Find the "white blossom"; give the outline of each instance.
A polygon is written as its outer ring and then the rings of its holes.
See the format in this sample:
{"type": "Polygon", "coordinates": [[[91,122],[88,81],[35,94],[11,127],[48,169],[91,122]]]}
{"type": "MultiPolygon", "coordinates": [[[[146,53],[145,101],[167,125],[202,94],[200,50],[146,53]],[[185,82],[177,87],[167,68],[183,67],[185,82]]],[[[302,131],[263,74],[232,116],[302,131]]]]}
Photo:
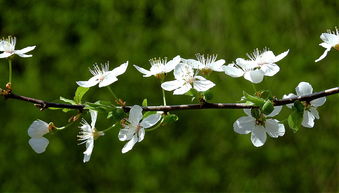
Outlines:
{"type": "Polygon", "coordinates": [[[285,128],[283,124],[279,123],[279,121],[275,119],[271,119],[268,117],[272,117],[278,115],[281,110],[282,106],[278,106],[274,108],[273,112],[266,116],[263,113],[261,118],[259,119],[254,118],[251,114],[251,110],[249,109],[244,109],[244,112],[249,116],[245,116],[241,117],[234,122],[233,127],[233,128],[236,133],[243,134],[247,134],[251,133],[251,141],[254,146],[257,147],[263,146],[266,141],[267,135],[265,134],[267,134],[273,138],[278,138],[279,136],[283,136],[285,133],[285,128]]]}
{"type": "Polygon", "coordinates": [[[87,81],[78,81],[76,82],[79,86],[84,87],[91,87],[96,85],[99,84],[99,87],[104,87],[109,85],[117,81],[118,80],[117,77],[125,72],[128,66],[128,62],[125,63],[116,68],[111,71],[109,71],[109,65],[108,61],[105,65],[101,64],[101,68],[96,64],[93,65],[93,69],[89,69],[89,70],[93,76],[92,78],[91,78],[87,81]]]}
{"type": "Polygon", "coordinates": [[[216,60],[217,59],[217,55],[207,55],[205,58],[205,56],[198,53],[196,56],[197,60],[191,59],[183,60],[183,62],[187,64],[192,66],[192,68],[197,69],[203,73],[203,74],[207,74],[212,71],[222,72],[223,71],[223,66],[225,62],[225,60],[224,59],[216,60]]]}
{"type": "Polygon", "coordinates": [[[94,147],[94,140],[98,138],[99,137],[104,135],[104,132],[102,131],[97,131],[95,127],[95,125],[97,118],[97,111],[90,110],[91,120],[91,124],[90,124],[84,119],[83,118],[81,124],[80,128],[81,130],[77,136],[79,141],[80,141],[79,145],[86,143],[86,150],[83,152],[84,156],[83,161],[84,163],[89,161],[94,147]]]}
{"type": "Polygon", "coordinates": [[[30,126],[28,129],[28,135],[31,137],[29,141],[29,144],[35,152],[39,154],[44,152],[46,149],[49,143],[49,141],[47,138],[43,137],[46,134],[50,132],[51,126],[47,123],[41,120],[35,120],[30,126]]]}
{"type": "Polygon", "coordinates": [[[161,84],[161,87],[165,90],[169,91],[173,91],[174,89],[174,95],[180,95],[184,94],[189,91],[192,87],[193,84],[193,89],[194,89],[200,92],[206,91],[211,88],[215,86],[215,84],[201,76],[198,76],[194,75],[194,73],[193,68],[189,65],[183,63],[179,63],[175,68],[174,71],[174,75],[176,80],[170,81],[165,82],[161,84]]]}
{"type": "Polygon", "coordinates": [[[323,41],[323,43],[318,44],[326,49],[325,50],[323,54],[317,59],[314,61],[317,62],[321,60],[326,57],[327,53],[331,50],[332,47],[336,49],[337,50],[339,50],[339,32],[337,28],[333,31],[328,30],[327,33],[322,33],[320,37],[323,41]]]}
{"type": "MultiPolygon", "coordinates": [[[[309,128],[312,128],[314,125],[314,120],[320,118],[319,114],[316,108],[323,105],[326,101],[326,97],[320,97],[322,98],[315,99],[309,102],[303,101],[302,103],[304,106],[304,110],[303,117],[302,126],[309,128]]],[[[291,93],[287,95],[284,95],[283,98],[290,98],[298,96],[308,95],[313,93],[313,89],[311,85],[309,83],[305,82],[300,82],[296,88],[296,91],[297,95],[291,93]]],[[[292,104],[291,104],[286,105],[290,108],[294,105],[292,104]]]]}
{"type": "Polygon", "coordinates": [[[142,113],[142,109],[139,105],[134,105],[131,109],[129,113],[129,117],[126,124],[123,124],[123,128],[120,131],[118,137],[120,141],[128,141],[125,145],[122,150],[122,153],[126,153],[126,152],[130,151],[137,142],[141,142],[144,138],[145,134],[145,129],[149,128],[153,126],[161,119],[161,115],[158,113],[150,115],[143,119],[141,118],[143,117],[142,113]]]}
{"type": "Polygon", "coordinates": [[[137,70],[143,74],[143,77],[147,77],[154,76],[158,78],[163,76],[165,74],[170,72],[174,69],[177,64],[179,64],[181,59],[179,55],[167,62],[167,58],[163,59],[157,59],[155,58],[150,60],[151,67],[150,70],[147,70],[143,68],[136,65],[133,66],[137,69],[137,70]]]}
{"type": "Polygon", "coordinates": [[[274,54],[272,51],[265,49],[261,52],[257,49],[251,54],[246,55],[251,59],[247,60],[241,58],[237,58],[235,64],[233,63],[223,67],[226,74],[232,77],[239,77],[244,76],[244,78],[254,83],[259,83],[263,81],[264,76],[273,76],[280,71],[280,67],[275,63],[282,59],[288,54],[289,50],[286,51],[276,56],[274,54]]]}
{"type": "Polygon", "coordinates": [[[32,55],[25,54],[28,52],[33,50],[37,46],[29,46],[25,48],[19,50],[15,50],[16,40],[16,38],[14,37],[9,36],[7,39],[4,39],[0,40],[0,51],[4,52],[0,54],[0,58],[7,58],[15,54],[21,57],[32,57],[32,55]]]}

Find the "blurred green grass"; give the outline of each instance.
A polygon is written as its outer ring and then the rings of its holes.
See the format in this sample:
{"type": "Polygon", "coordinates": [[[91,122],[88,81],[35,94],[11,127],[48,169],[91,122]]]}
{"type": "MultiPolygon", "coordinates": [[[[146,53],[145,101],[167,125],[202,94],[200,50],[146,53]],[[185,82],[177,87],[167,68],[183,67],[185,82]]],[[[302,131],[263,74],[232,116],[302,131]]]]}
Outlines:
{"type": "MultiPolygon", "coordinates": [[[[338,53],[332,50],[321,63],[313,63],[324,51],[319,45],[321,33],[338,25],[338,1],[328,0],[299,0],[253,1],[217,0],[203,1],[183,0],[161,1],[118,1],[92,0],[74,1],[60,0],[42,1],[32,0],[12,1],[0,0],[0,36],[13,35],[17,37],[17,49],[32,45],[37,45],[32,58],[27,59],[17,58],[14,63],[14,88],[16,93],[51,101],[56,100],[61,96],[71,98],[76,88],[75,81],[87,79],[90,75],[88,68],[94,63],[110,62],[111,66],[116,66],[128,60],[130,64],[128,70],[112,88],[130,104],[140,104],[144,98],[148,98],[149,104],[162,104],[159,82],[152,78],[145,79],[130,65],[135,64],[148,68],[150,58],[166,56],[170,59],[178,54],[185,58],[194,58],[194,53],[217,54],[229,63],[240,57],[244,57],[256,48],[269,47],[276,55],[290,48],[290,54],[279,63],[281,70],[275,77],[266,77],[260,87],[270,89],[277,96],[292,92],[300,81],[310,82],[315,91],[338,86],[338,53]]],[[[125,143],[117,140],[117,129],[96,141],[90,163],[82,164],[83,146],[78,146],[76,140],[78,130],[76,126],[49,136],[50,144],[45,153],[41,155],[35,154],[28,145],[27,127],[37,118],[63,125],[71,114],[47,110],[41,112],[31,105],[20,101],[1,100],[0,122],[2,130],[0,152],[0,192],[57,192],[174,191],[256,192],[260,191],[303,192],[338,192],[338,96],[330,96],[323,107],[319,109],[321,118],[312,129],[304,128],[295,134],[289,129],[283,138],[274,139],[269,138],[262,148],[253,148],[248,135],[237,135],[232,128],[233,122],[244,113],[240,110],[214,110],[177,112],[180,119],[176,123],[147,134],[143,142],[137,144],[131,152],[123,155],[119,152],[125,143]]],[[[215,73],[210,77],[217,85],[213,90],[215,102],[234,102],[241,97],[242,90],[252,91],[250,83],[242,78],[234,79],[220,73],[215,73]]],[[[94,87],[87,96],[86,100],[109,99],[109,92],[94,87]]],[[[188,96],[173,96],[168,92],[168,104],[190,103],[188,96]]],[[[0,83],[5,86],[8,71],[6,60],[0,60],[0,83]]],[[[99,115],[98,129],[104,129],[110,124],[104,117],[99,115]]],[[[286,108],[279,118],[281,119],[288,114],[286,108]]]]}

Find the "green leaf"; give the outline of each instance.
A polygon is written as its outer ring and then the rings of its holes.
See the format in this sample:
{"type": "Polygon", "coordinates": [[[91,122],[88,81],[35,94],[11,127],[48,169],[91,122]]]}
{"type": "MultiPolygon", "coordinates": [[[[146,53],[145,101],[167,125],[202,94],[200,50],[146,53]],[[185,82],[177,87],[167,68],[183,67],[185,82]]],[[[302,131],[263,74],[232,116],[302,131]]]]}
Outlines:
{"type": "Polygon", "coordinates": [[[251,111],[252,118],[253,116],[255,119],[259,119],[260,118],[260,114],[261,114],[259,109],[255,108],[252,108],[251,111]]]}
{"type": "Polygon", "coordinates": [[[76,105],[75,101],[74,101],[70,99],[65,98],[60,96],[60,100],[65,102],[68,103],[73,104],[71,105],[76,105]]]}
{"type": "Polygon", "coordinates": [[[167,124],[173,123],[177,121],[179,120],[177,119],[179,119],[177,115],[173,114],[168,114],[164,116],[164,120],[163,123],[164,125],[167,124]]]}
{"type": "Polygon", "coordinates": [[[82,87],[78,87],[75,93],[74,100],[76,104],[81,104],[82,97],[84,96],[89,89],[89,88],[82,87]]]}
{"type": "Polygon", "coordinates": [[[259,97],[255,96],[249,94],[244,91],[243,92],[244,96],[246,100],[251,102],[255,105],[261,107],[265,104],[266,101],[263,99],[259,97]]]}
{"type": "Polygon", "coordinates": [[[288,120],[288,124],[291,129],[295,132],[297,132],[300,128],[302,121],[303,117],[303,113],[301,113],[296,110],[295,110],[289,115],[288,120]]]}
{"type": "Polygon", "coordinates": [[[263,106],[262,108],[262,112],[267,115],[271,113],[274,109],[274,106],[272,102],[273,101],[267,100],[263,106]]]}
{"type": "Polygon", "coordinates": [[[142,106],[148,106],[147,98],[145,98],[142,103],[142,106]]]}
{"type": "Polygon", "coordinates": [[[85,103],[85,109],[89,109],[93,110],[106,112],[111,111],[117,108],[110,102],[108,101],[97,101],[94,103],[88,103],[90,102],[85,103]]]}
{"type": "Polygon", "coordinates": [[[294,106],[298,112],[303,112],[304,110],[304,106],[301,102],[301,101],[298,100],[294,102],[294,106]]]}
{"type": "Polygon", "coordinates": [[[273,98],[272,97],[271,91],[267,90],[263,90],[265,91],[261,91],[260,96],[262,98],[266,100],[269,99],[273,98]]]}

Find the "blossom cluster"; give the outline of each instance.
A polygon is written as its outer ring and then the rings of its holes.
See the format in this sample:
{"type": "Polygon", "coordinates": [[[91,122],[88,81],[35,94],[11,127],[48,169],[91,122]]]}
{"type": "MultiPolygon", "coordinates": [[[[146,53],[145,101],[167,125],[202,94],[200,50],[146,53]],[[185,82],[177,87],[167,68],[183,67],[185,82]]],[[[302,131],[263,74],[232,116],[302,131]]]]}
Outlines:
{"type": "MultiPolygon", "coordinates": [[[[213,72],[222,72],[231,77],[243,77],[252,83],[257,84],[263,81],[265,76],[272,77],[280,71],[280,67],[276,64],[288,55],[289,50],[277,55],[267,48],[262,49],[264,50],[255,49],[253,53],[247,55],[249,59],[238,58],[233,62],[225,65],[226,61],[223,59],[217,59],[217,55],[208,55],[196,54],[196,59],[189,59],[183,58],[179,55],[168,61],[167,58],[154,58],[149,61],[151,66],[149,70],[139,66],[133,65],[137,71],[141,72],[143,77],[149,77],[153,76],[160,80],[163,91],[164,105],[166,105],[164,91],[173,91],[173,95],[182,95],[191,92],[195,92],[204,96],[204,93],[217,85],[205,77],[209,75],[213,72]],[[167,76],[173,71],[174,80],[166,80],[167,76]]],[[[98,117],[98,109],[92,109],[90,104],[86,105],[91,118],[90,125],[83,117],[80,123],[80,131],[77,137],[80,144],[86,144],[86,149],[83,153],[84,155],[83,162],[89,162],[94,146],[94,141],[100,137],[105,135],[105,132],[117,126],[121,127],[117,137],[121,141],[127,141],[120,152],[124,153],[130,151],[136,143],[140,142],[144,139],[146,131],[159,127],[168,118],[168,113],[162,112],[149,113],[142,114],[143,108],[138,105],[132,106],[128,114],[126,114],[111,127],[105,130],[97,130],[95,125],[98,117]]],[[[256,148],[264,145],[267,139],[267,135],[273,138],[277,138],[285,135],[285,125],[280,121],[271,117],[277,116],[282,109],[282,106],[274,106],[272,102],[272,97],[262,97],[257,92],[255,96],[248,95],[243,97],[243,101],[248,104],[254,104],[260,108],[244,109],[246,115],[239,118],[233,123],[233,129],[236,133],[243,134],[251,134],[250,138],[252,143],[256,148]]],[[[79,87],[86,88],[80,98],[72,100],[64,99],[64,101],[82,105],[81,98],[88,88],[98,85],[99,88],[107,87],[114,96],[116,97],[109,86],[118,81],[117,77],[125,73],[128,67],[128,61],[110,70],[109,63],[99,65],[95,64],[89,70],[92,75],[88,80],[75,82],[79,87]]],[[[41,120],[36,120],[28,127],[29,144],[36,153],[41,153],[45,151],[49,143],[45,135],[53,131],[62,130],[68,126],[58,128],[52,123],[47,123],[41,120]]],[[[301,126],[310,128],[314,126],[314,120],[320,118],[319,113],[316,108],[324,104],[327,98],[323,97],[310,101],[306,101],[287,105],[288,108],[292,108],[296,116],[291,118],[292,122],[300,115],[301,126]]],[[[36,46],[30,46],[19,50],[15,50],[16,40],[15,36],[0,40],[0,58],[8,58],[13,55],[17,55],[21,57],[32,57],[26,53],[32,51],[36,46]]],[[[320,37],[324,42],[319,45],[327,49],[315,62],[322,60],[331,48],[339,49],[339,36],[338,29],[335,32],[322,33],[320,37]]],[[[313,90],[312,86],[306,82],[300,82],[296,89],[296,94],[291,93],[283,96],[284,99],[312,94],[313,90]]],[[[116,105],[106,107],[111,114],[113,109],[117,109],[116,105]]],[[[117,101],[119,105],[124,106],[124,104],[121,100],[117,101]]],[[[200,100],[204,101],[207,99],[203,98],[200,100]]]]}

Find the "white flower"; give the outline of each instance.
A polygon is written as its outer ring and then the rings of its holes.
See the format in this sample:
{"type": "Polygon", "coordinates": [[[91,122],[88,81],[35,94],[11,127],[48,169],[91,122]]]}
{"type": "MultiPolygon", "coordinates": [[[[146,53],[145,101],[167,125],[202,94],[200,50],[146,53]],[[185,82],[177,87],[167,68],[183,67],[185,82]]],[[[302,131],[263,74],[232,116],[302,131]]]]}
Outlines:
{"type": "Polygon", "coordinates": [[[46,134],[50,132],[51,126],[45,122],[41,120],[35,120],[30,126],[28,129],[28,135],[32,138],[29,140],[29,144],[35,152],[39,154],[44,152],[46,149],[49,143],[49,141],[47,138],[43,137],[46,134]]]}
{"type": "Polygon", "coordinates": [[[234,131],[240,134],[247,134],[251,133],[251,138],[252,144],[256,147],[258,147],[263,146],[267,138],[266,133],[270,136],[274,138],[278,138],[279,136],[283,136],[285,132],[285,128],[283,124],[280,124],[278,120],[274,119],[267,119],[267,117],[272,117],[278,114],[279,114],[280,110],[281,110],[282,106],[278,106],[276,107],[275,107],[273,112],[266,116],[262,114],[262,118],[258,119],[254,118],[251,114],[251,110],[249,109],[244,109],[244,112],[249,116],[244,116],[239,118],[239,119],[234,122],[233,127],[234,131]]]}
{"type": "Polygon", "coordinates": [[[200,92],[205,91],[215,86],[215,84],[201,76],[196,76],[195,77],[194,72],[192,67],[186,64],[182,63],[180,63],[175,67],[174,71],[174,75],[176,79],[177,80],[169,81],[165,82],[161,84],[161,87],[165,90],[170,91],[174,90],[174,95],[180,95],[184,94],[189,91],[192,87],[191,83],[192,84],[194,89],[200,92]]]}
{"type": "Polygon", "coordinates": [[[239,77],[244,76],[244,78],[254,83],[259,83],[263,81],[264,76],[273,76],[279,72],[280,68],[276,63],[282,59],[288,54],[289,50],[286,51],[276,56],[275,56],[273,52],[265,49],[261,52],[257,49],[251,54],[246,54],[251,60],[247,60],[240,58],[236,59],[236,64],[230,64],[223,67],[226,74],[232,77],[239,77]]]}
{"type": "Polygon", "coordinates": [[[79,141],[82,141],[78,144],[80,145],[84,143],[86,143],[86,150],[83,152],[84,156],[83,163],[84,161],[84,163],[89,161],[94,147],[94,140],[98,138],[99,137],[104,135],[104,132],[96,130],[95,125],[97,117],[97,111],[90,110],[91,120],[92,121],[90,125],[85,119],[82,119],[82,120],[80,128],[81,130],[77,136],[79,141]]]}
{"type": "Polygon", "coordinates": [[[159,113],[153,114],[147,117],[142,120],[143,115],[142,114],[142,109],[139,105],[134,105],[131,109],[129,115],[128,122],[127,124],[123,124],[123,129],[121,129],[118,135],[119,140],[121,141],[125,141],[130,140],[125,145],[122,150],[122,153],[126,153],[126,152],[130,151],[137,142],[141,142],[144,138],[145,134],[145,129],[149,128],[153,126],[161,119],[161,115],[159,113]]]}
{"type": "Polygon", "coordinates": [[[76,82],[79,86],[84,87],[91,87],[96,85],[99,84],[99,87],[104,87],[109,85],[117,81],[118,80],[117,77],[125,72],[128,66],[128,62],[125,63],[116,68],[111,71],[109,71],[109,65],[108,61],[105,65],[101,64],[101,68],[96,64],[93,65],[93,69],[89,69],[89,70],[93,76],[92,78],[91,78],[87,81],[78,81],[76,82]]]}
{"type": "Polygon", "coordinates": [[[221,59],[216,61],[217,55],[207,55],[206,58],[202,55],[198,53],[196,56],[197,60],[192,59],[184,60],[184,63],[186,63],[192,66],[192,68],[197,69],[204,73],[204,74],[208,74],[209,72],[214,71],[220,72],[224,71],[223,69],[223,65],[225,62],[225,60],[221,59]]]}
{"type": "Polygon", "coordinates": [[[314,61],[317,62],[321,60],[326,57],[326,56],[328,52],[332,47],[336,49],[337,50],[339,50],[339,32],[337,28],[333,31],[328,30],[327,33],[322,33],[320,37],[323,41],[324,42],[319,44],[319,45],[325,48],[327,48],[326,49],[322,55],[316,60],[314,61]]]}
{"type": "MultiPolygon", "coordinates": [[[[302,102],[302,103],[304,106],[304,110],[303,117],[302,126],[309,128],[312,128],[314,125],[314,120],[316,119],[320,119],[319,114],[316,108],[323,105],[326,101],[326,97],[320,97],[322,98],[315,99],[309,102],[302,102]]],[[[309,83],[305,82],[300,82],[296,88],[296,91],[297,95],[296,95],[292,93],[283,96],[283,98],[291,98],[293,97],[307,95],[312,94],[313,90],[312,86],[309,83]]],[[[290,108],[294,105],[292,104],[291,104],[286,105],[290,108]]]]}
{"type": "Polygon", "coordinates": [[[30,46],[19,50],[15,50],[16,40],[16,38],[14,37],[9,36],[7,39],[4,39],[0,40],[0,51],[4,52],[0,54],[0,58],[7,58],[15,54],[21,57],[32,57],[32,55],[27,55],[26,53],[33,50],[37,46],[30,46]]]}
{"type": "Polygon", "coordinates": [[[171,60],[167,62],[167,59],[157,59],[155,58],[150,60],[151,67],[150,70],[147,70],[136,65],[133,66],[137,69],[137,70],[143,74],[144,74],[143,77],[147,77],[154,76],[158,78],[162,76],[166,73],[167,73],[171,72],[180,61],[181,60],[180,56],[176,56],[171,60]]]}

